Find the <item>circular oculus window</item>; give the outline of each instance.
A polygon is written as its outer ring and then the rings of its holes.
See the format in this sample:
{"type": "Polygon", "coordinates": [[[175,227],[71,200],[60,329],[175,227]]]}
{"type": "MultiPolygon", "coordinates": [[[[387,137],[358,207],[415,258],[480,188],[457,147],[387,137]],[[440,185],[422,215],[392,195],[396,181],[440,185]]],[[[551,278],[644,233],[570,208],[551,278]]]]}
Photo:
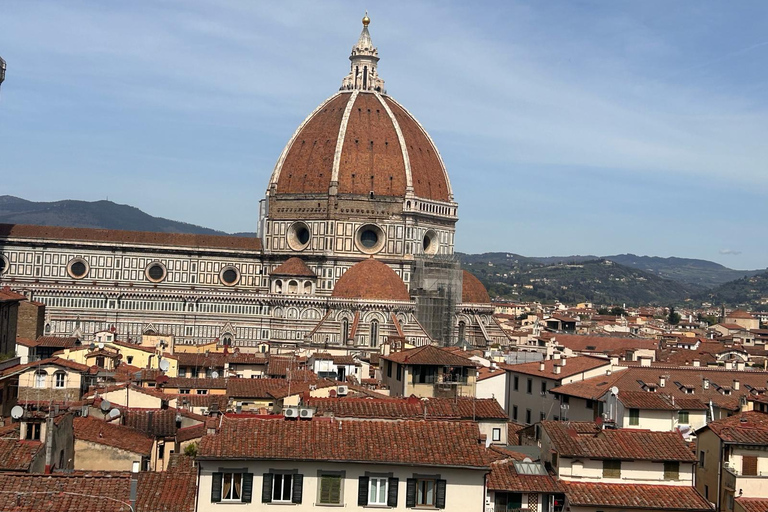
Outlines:
{"type": "Polygon", "coordinates": [[[221,281],[226,285],[231,286],[237,284],[240,278],[240,273],[236,267],[230,266],[224,268],[221,273],[220,276],[221,281]]]}
{"type": "Polygon", "coordinates": [[[296,251],[301,251],[308,247],[311,237],[311,233],[309,227],[303,222],[296,222],[289,227],[287,234],[287,240],[290,248],[296,251]]]}
{"type": "Polygon", "coordinates": [[[356,235],[356,244],[359,250],[368,254],[372,254],[380,251],[383,247],[385,242],[385,238],[383,230],[379,226],[372,224],[368,224],[359,228],[356,235]]]}
{"type": "Polygon", "coordinates": [[[167,272],[165,267],[162,263],[158,262],[154,262],[147,266],[145,273],[148,280],[156,283],[161,281],[165,279],[167,272]]]}
{"type": "Polygon", "coordinates": [[[4,255],[0,255],[0,275],[1,275],[5,274],[8,270],[9,268],[9,264],[8,260],[4,255]]]}
{"type": "Polygon", "coordinates": [[[424,253],[427,254],[433,255],[437,253],[439,245],[437,236],[436,231],[430,230],[425,233],[422,244],[424,253]]]}
{"type": "Polygon", "coordinates": [[[76,279],[80,279],[84,278],[87,274],[89,270],[89,266],[86,260],[79,258],[75,258],[69,262],[67,266],[67,270],[70,276],[76,279]]]}

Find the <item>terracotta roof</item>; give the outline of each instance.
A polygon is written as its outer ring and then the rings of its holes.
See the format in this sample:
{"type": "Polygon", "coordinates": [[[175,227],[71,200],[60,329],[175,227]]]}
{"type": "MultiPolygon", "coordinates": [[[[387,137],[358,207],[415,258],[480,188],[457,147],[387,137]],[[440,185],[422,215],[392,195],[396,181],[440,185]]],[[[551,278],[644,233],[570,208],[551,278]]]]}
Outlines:
{"type": "Polygon", "coordinates": [[[7,286],[0,288],[0,302],[18,302],[26,300],[26,298],[24,295],[17,293],[13,291],[7,286]]]}
{"type": "Polygon", "coordinates": [[[490,304],[491,300],[486,288],[477,277],[464,269],[462,272],[462,303],[490,304]]]}
{"type": "Polygon", "coordinates": [[[179,428],[176,435],[177,442],[182,442],[189,441],[195,439],[199,439],[206,435],[207,429],[205,422],[200,424],[179,428]]]}
{"type": "Polygon", "coordinates": [[[359,418],[394,419],[444,419],[485,420],[489,419],[507,421],[508,417],[504,410],[495,399],[474,399],[470,397],[462,397],[457,399],[443,398],[431,398],[427,400],[422,400],[416,397],[402,398],[374,399],[370,398],[312,398],[303,400],[306,406],[316,408],[316,414],[334,413],[334,417],[359,418]]]}
{"type": "Polygon", "coordinates": [[[587,352],[611,354],[623,354],[629,350],[644,349],[655,350],[658,345],[658,341],[650,339],[627,338],[613,337],[575,335],[563,334],[555,334],[555,340],[558,344],[568,348],[575,352],[587,352]]]}
{"type": "Polygon", "coordinates": [[[768,512],[768,498],[758,498],[736,497],[735,502],[746,512],[768,512]]]}
{"type": "Polygon", "coordinates": [[[678,431],[656,432],[628,429],[604,430],[593,422],[566,422],[542,421],[540,426],[548,433],[553,448],[563,457],[585,457],[597,459],[641,460],[664,461],[680,461],[693,462],[697,459],[678,431]]]}
{"type": "Polygon", "coordinates": [[[732,323],[719,323],[721,324],[717,324],[729,330],[746,330],[746,328],[745,327],[738,324],[732,323]]]}
{"type": "Polygon", "coordinates": [[[0,473],[0,510],[7,512],[127,512],[130,508],[130,473],[124,472],[116,473],[95,472],[70,474],[60,473],[51,475],[37,474],[0,473]]]}
{"type": "MultiPolygon", "coordinates": [[[[488,490],[522,493],[563,493],[564,489],[562,485],[551,476],[544,470],[542,474],[521,474],[516,470],[515,463],[521,464],[521,461],[511,460],[494,461],[491,465],[491,470],[487,480],[487,486],[488,490]]],[[[529,463],[539,465],[543,471],[543,466],[538,463],[529,463]]]]}
{"type": "Polygon", "coordinates": [[[195,354],[193,353],[176,353],[175,356],[178,362],[179,367],[214,368],[223,368],[225,363],[248,364],[266,364],[267,358],[266,354],[256,353],[248,353],[240,352],[227,354],[221,353],[195,354]]]}
{"type": "Polygon", "coordinates": [[[40,336],[36,341],[38,346],[45,347],[49,347],[70,348],[76,346],[79,341],[79,339],[75,337],[64,337],[44,336],[40,336]]]}
{"type": "Polygon", "coordinates": [[[139,474],[137,493],[136,512],[193,512],[195,508],[195,501],[197,493],[197,472],[192,459],[182,455],[174,455],[169,463],[167,470],[162,472],[143,472],[139,474]]]}
{"type": "Polygon", "coordinates": [[[339,194],[367,195],[371,190],[378,196],[405,197],[406,188],[411,185],[417,197],[446,201],[450,199],[450,187],[447,174],[432,141],[410,114],[388,96],[379,97],[367,92],[354,95],[349,92],[340,92],[328,99],[309,116],[289,142],[275,168],[272,179],[277,185],[277,194],[329,194],[332,175],[337,174],[339,194]],[[394,124],[397,123],[405,143],[412,177],[410,183],[398,132],[394,124]],[[343,142],[338,159],[334,158],[338,141],[343,142]],[[350,113],[346,123],[341,122],[348,107],[350,113]],[[391,113],[381,104],[386,103],[391,113]]]}
{"type": "Polygon", "coordinates": [[[540,361],[531,362],[511,365],[505,365],[504,368],[510,372],[543,377],[554,380],[558,380],[598,368],[604,366],[610,366],[610,361],[604,358],[599,358],[587,356],[574,357],[557,360],[548,360],[544,361],[544,371],[540,370],[540,361]],[[565,365],[561,367],[561,372],[557,375],[554,371],[555,366],[563,363],[565,361],[565,365]]]}
{"type": "Polygon", "coordinates": [[[648,509],[698,511],[707,511],[714,510],[713,506],[691,486],[638,484],[607,484],[597,483],[563,482],[570,505],[577,507],[598,507],[628,509],[648,509]]]}
{"type": "Polygon", "coordinates": [[[415,365],[452,366],[477,367],[476,363],[464,357],[456,355],[451,352],[429,345],[424,346],[392,353],[386,356],[381,356],[381,359],[392,361],[402,364],[415,365]]]}
{"type": "Polygon", "coordinates": [[[752,411],[738,414],[710,422],[706,426],[699,428],[698,433],[708,428],[724,441],[729,443],[744,444],[758,444],[763,445],[768,444],[768,414],[752,411]]]}
{"type": "Polygon", "coordinates": [[[127,451],[149,456],[154,442],[153,438],[135,429],[89,417],[74,417],[73,422],[74,436],[76,440],[81,440],[121,449],[127,451]]]}
{"type": "Polygon", "coordinates": [[[3,375],[14,374],[33,368],[41,367],[45,365],[51,365],[58,366],[79,372],[97,373],[97,369],[66,359],[54,356],[50,358],[32,362],[26,364],[13,366],[6,369],[2,372],[3,375]]]}
{"type": "Polygon", "coordinates": [[[268,362],[267,371],[267,375],[274,377],[286,377],[290,369],[291,373],[303,366],[302,361],[300,361],[295,358],[288,356],[270,356],[268,362]]]}
{"type": "MultiPolygon", "coordinates": [[[[33,441],[19,440],[17,435],[13,438],[0,438],[0,471],[28,471],[32,463],[41,451],[43,444],[38,441],[33,441]]],[[[2,502],[2,497],[0,497],[0,502],[2,502]]]]}
{"type": "Polygon", "coordinates": [[[746,311],[742,310],[735,310],[725,315],[726,318],[729,319],[735,318],[736,319],[748,319],[753,320],[756,318],[752,314],[746,311]]]}
{"type": "Polygon", "coordinates": [[[508,421],[508,428],[507,443],[510,445],[517,445],[521,444],[519,436],[521,431],[525,429],[527,425],[519,423],[512,421],[508,421]]]}
{"type": "Polygon", "coordinates": [[[177,432],[176,417],[177,413],[202,423],[206,421],[206,417],[191,413],[185,410],[172,408],[164,409],[131,409],[121,408],[121,414],[116,421],[121,421],[124,425],[140,431],[155,437],[174,437],[177,432]]]}
{"type": "Polygon", "coordinates": [[[387,265],[371,257],[357,263],[347,270],[337,282],[332,293],[332,297],[348,299],[379,300],[411,301],[408,290],[401,278],[387,265]]]}
{"type": "Polygon", "coordinates": [[[297,257],[291,257],[276,268],[269,275],[277,276],[279,275],[284,276],[307,277],[316,277],[316,275],[306,264],[303,260],[297,257]]]}
{"type": "Polygon", "coordinates": [[[197,389],[227,389],[227,379],[221,377],[217,378],[198,378],[176,377],[170,377],[163,385],[164,388],[197,389]]]}
{"type": "Polygon", "coordinates": [[[478,372],[478,376],[477,378],[478,382],[494,377],[498,376],[505,375],[506,371],[498,366],[495,370],[489,367],[481,367],[478,372]]]}
{"type": "Polygon", "coordinates": [[[103,229],[81,228],[11,224],[0,224],[0,238],[26,238],[35,239],[79,241],[101,243],[137,245],[177,246],[195,248],[240,250],[245,251],[262,251],[261,238],[249,237],[175,233],[165,233],[103,229]]]}
{"type": "MultiPolygon", "coordinates": [[[[626,391],[618,393],[617,398],[626,408],[649,410],[678,410],[682,408],[676,405],[672,396],[663,393],[638,391],[626,391]]],[[[700,402],[698,406],[704,406],[700,402]]]]}
{"type": "Polygon", "coordinates": [[[483,444],[479,443],[480,435],[477,424],[470,422],[418,421],[307,421],[243,419],[230,419],[225,416],[219,434],[205,436],[199,446],[198,457],[202,459],[241,459],[341,462],[364,462],[369,463],[488,468],[487,455],[483,444]]]}

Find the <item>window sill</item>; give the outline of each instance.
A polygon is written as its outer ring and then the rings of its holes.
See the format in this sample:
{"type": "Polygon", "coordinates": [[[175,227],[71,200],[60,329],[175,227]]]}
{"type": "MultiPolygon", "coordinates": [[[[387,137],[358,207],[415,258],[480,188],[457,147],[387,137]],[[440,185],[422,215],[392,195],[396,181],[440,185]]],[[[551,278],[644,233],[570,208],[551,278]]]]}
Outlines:
{"type": "Polygon", "coordinates": [[[364,508],[379,509],[389,509],[396,508],[383,504],[369,504],[364,506],[364,508]]]}
{"type": "Polygon", "coordinates": [[[334,504],[330,503],[326,504],[327,503],[321,503],[315,502],[314,505],[318,507],[336,507],[336,508],[340,507],[344,507],[346,505],[343,503],[334,504]]]}

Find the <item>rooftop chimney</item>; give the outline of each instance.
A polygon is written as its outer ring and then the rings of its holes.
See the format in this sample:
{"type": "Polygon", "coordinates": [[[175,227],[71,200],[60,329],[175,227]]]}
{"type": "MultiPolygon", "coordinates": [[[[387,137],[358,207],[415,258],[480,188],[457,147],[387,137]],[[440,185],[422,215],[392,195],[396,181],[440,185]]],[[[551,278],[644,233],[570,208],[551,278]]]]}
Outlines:
{"type": "Polygon", "coordinates": [[[732,385],[733,390],[738,391],[740,388],[740,384],[739,380],[735,379],[733,381],[733,387],[732,385]]]}
{"type": "Polygon", "coordinates": [[[651,358],[647,357],[640,357],[639,360],[640,358],[641,367],[650,367],[651,365],[651,358]]]}
{"type": "Polygon", "coordinates": [[[542,360],[539,365],[539,371],[545,371],[545,362],[542,360]]]}
{"type": "Polygon", "coordinates": [[[700,367],[700,360],[698,359],[694,359],[693,362],[692,361],[694,367],[700,367]]]}
{"type": "Polygon", "coordinates": [[[559,365],[555,365],[553,370],[555,374],[560,374],[561,372],[561,366],[559,365]]]}
{"type": "Polygon", "coordinates": [[[666,377],[662,375],[662,376],[659,377],[659,387],[665,387],[666,383],[666,377]]]}
{"type": "Polygon", "coordinates": [[[705,378],[703,381],[703,389],[709,389],[710,383],[709,379],[705,378]]]}
{"type": "Polygon", "coordinates": [[[745,369],[745,362],[741,361],[737,361],[736,363],[736,367],[738,371],[744,371],[745,369]]]}

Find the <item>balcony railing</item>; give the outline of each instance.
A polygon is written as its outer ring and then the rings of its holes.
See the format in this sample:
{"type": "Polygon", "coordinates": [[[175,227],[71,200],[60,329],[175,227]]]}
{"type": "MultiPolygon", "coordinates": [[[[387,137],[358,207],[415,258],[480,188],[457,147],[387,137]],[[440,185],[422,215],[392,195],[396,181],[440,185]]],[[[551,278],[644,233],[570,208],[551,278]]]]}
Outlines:
{"type": "Polygon", "coordinates": [[[747,479],[768,478],[768,473],[759,470],[757,475],[746,475],[742,474],[739,468],[729,465],[729,463],[723,463],[724,474],[724,483],[725,487],[735,490],[737,485],[737,479],[747,479]]]}

